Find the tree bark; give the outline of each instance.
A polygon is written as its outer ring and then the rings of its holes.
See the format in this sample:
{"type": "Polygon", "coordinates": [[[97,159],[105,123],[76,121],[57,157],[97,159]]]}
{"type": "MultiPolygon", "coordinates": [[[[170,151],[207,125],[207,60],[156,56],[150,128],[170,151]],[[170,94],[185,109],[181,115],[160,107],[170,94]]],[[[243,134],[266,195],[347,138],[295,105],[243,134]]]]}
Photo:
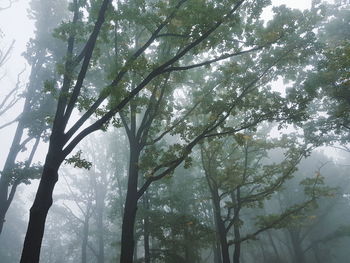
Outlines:
{"type": "Polygon", "coordinates": [[[212,190],[213,203],[214,211],[214,215],[216,219],[215,221],[216,221],[217,226],[216,226],[219,237],[221,249],[222,263],[230,263],[229,254],[229,246],[227,241],[226,230],[225,224],[221,217],[220,208],[220,202],[218,193],[213,193],[213,191],[212,190]]]}
{"type": "Polygon", "coordinates": [[[124,210],[122,229],[121,248],[121,252],[120,263],[133,263],[133,254],[135,245],[134,236],[134,230],[137,208],[138,197],[137,193],[138,179],[138,163],[140,152],[138,149],[138,145],[131,142],[130,145],[130,152],[129,171],[128,186],[127,193],[124,210]]]}
{"type": "Polygon", "coordinates": [[[58,172],[59,164],[51,162],[51,161],[47,159],[51,159],[49,154],[46,160],[43,171],[42,175],[37,192],[33,205],[30,210],[29,222],[22,252],[21,263],[35,263],[39,262],[41,245],[43,237],[46,218],[53,201],[52,196],[55,185],[58,179],[58,172]]]}
{"type": "MultiPolygon", "coordinates": [[[[144,253],[145,253],[144,257],[145,263],[150,263],[150,242],[149,223],[149,216],[146,214],[144,217],[144,253]]],[[[143,200],[144,208],[147,212],[149,209],[149,199],[147,191],[146,191],[143,197],[143,200]]]]}
{"type": "Polygon", "coordinates": [[[236,239],[238,241],[235,244],[234,252],[233,257],[233,263],[238,263],[240,262],[241,244],[238,240],[240,240],[240,231],[239,227],[235,222],[234,225],[234,231],[235,241],[236,239]]]}

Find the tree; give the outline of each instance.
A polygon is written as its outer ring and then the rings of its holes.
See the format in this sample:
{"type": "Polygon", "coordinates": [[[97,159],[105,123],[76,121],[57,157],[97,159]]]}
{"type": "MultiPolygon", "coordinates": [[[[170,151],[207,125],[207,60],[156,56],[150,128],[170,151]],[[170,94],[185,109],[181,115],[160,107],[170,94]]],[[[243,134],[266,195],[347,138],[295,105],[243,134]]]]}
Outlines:
{"type": "Polygon", "coordinates": [[[349,117],[350,102],[349,81],[350,77],[349,73],[350,63],[350,31],[348,30],[349,18],[349,4],[336,4],[326,6],[329,18],[323,22],[318,33],[319,42],[321,43],[321,49],[319,53],[312,62],[311,67],[303,78],[298,84],[315,100],[311,107],[312,117],[305,129],[305,133],[309,137],[310,141],[319,145],[340,142],[343,146],[348,143],[350,123],[349,117]]]}
{"type": "MultiPolygon", "coordinates": [[[[25,56],[29,63],[32,67],[28,85],[23,95],[25,99],[22,113],[14,120],[18,122],[14,135],[9,152],[7,156],[3,170],[1,171],[0,186],[0,234],[5,220],[5,216],[15,195],[18,186],[22,183],[29,184],[31,179],[35,179],[39,177],[41,169],[40,165],[36,164],[32,165],[33,159],[41,138],[45,140],[47,136],[46,132],[51,126],[47,121],[52,114],[52,108],[51,106],[54,101],[52,97],[45,94],[43,89],[41,88],[44,82],[49,82],[55,78],[54,67],[55,69],[55,61],[62,53],[62,47],[54,41],[51,35],[52,31],[58,24],[61,18],[64,17],[64,6],[65,0],[61,1],[46,1],[44,5],[38,5],[39,1],[32,1],[32,18],[36,20],[37,31],[36,38],[31,40],[29,44],[25,56]],[[15,162],[19,153],[26,150],[26,147],[31,147],[28,158],[25,162],[15,162]],[[49,24],[46,16],[48,12],[53,13],[49,24]],[[34,144],[28,146],[32,140],[34,140],[34,144]]],[[[19,85],[19,79],[16,84],[19,85]]]]}
{"type": "MultiPolygon", "coordinates": [[[[258,90],[267,82],[280,74],[296,74],[298,68],[313,50],[314,33],[310,33],[318,17],[296,11],[291,11],[282,6],[274,20],[265,27],[259,18],[268,1],[230,1],[216,5],[210,2],[189,2],[185,0],[164,2],[119,3],[111,5],[109,0],[99,1],[75,1],[69,6],[73,14],[71,22],[64,23],[57,31],[57,35],[68,42],[67,51],[61,77],[54,84],[61,87],[57,90],[58,100],[49,143],[49,147],[36,197],[30,212],[30,217],[21,262],[38,262],[46,217],[52,202],[52,193],[58,178],[58,169],[64,160],[87,135],[106,126],[113,117],[124,109],[127,104],[150,85],[159,81],[161,77],[176,71],[184,72],[205,66],[241,55],[245,55],[245,60],[239,64],[239,70],[235,73],[237,86],[230,86],[235,95],[228,104],[212,101],[213,105],[224,104],[217,110],[212,112],[214,117],[187,138],[188,144],[177,151],[178,157],[154,167],[144,185],[137,190],[137,177],[128,183],[133,190],[127,193],[131,198],[126,201],[124,218],[129,218],[125,232],[121,258],[121,262],[132,262],[133,233],[132,232],[137,205],[137,201],[143,194],[151,183],[164,177],[186,159],[194,146],[204,138],[221,132],[223,126],[237,105],[246,104],[255,107],[253,100],[245,102],[245,95],[251,92],[272,95],[265,105],[256,109],[256,113],[244,119],[239,126],[222,131],[232,133],[254,125],[262,120],[271,119],[285,120],[291,118],[291,114],[300,101],[293,101],[289,103],[275,93],[258,90]],[[139,33],[143,42],[138,46],[128,36],[128,29],[135,24],[143,29],[139,33]],[[114,45],[108,49],[117,54],[115,63],[105,63],[110,55],[99,56],[110,40],[114,45]],[[103,78],[98,86],[95,81],[89,80],[89,76],[102,68],[107,72],[107,80],[103,78]],[[68,123],[76,106],[83,111],[81,117],[69,127],[68,123]],[[159,56],[164,45],[157,45],[167,38],[172,38],[168,41],[170,52],[164,57],[159,56]],[[96,113],[97,118],[84,129],[83,125],[96,113]],[[138,79],[132,79],[135,85],[130,85],[133,73],[141,73],[138,79]],[[203,54],[211,55],[209,59],[204,60],[203,54]],[[103,104],[110,97],[108,105],[103,104]],[[247,69],[248,64],[253,70],[247,69]]],[[[225,76],[227,81],[234,75],[232,62],[224,64],[227,68],[225,76]]],[[[183,83],[175,77],[173,85],[183,83]]]]}
{"type": "MultiPolygon", "coordinates": [[[[143,197],[143,202],[146,197],[148,203],[140,203],[138,213],[136,224],[136,237],[141,235],[141,239],[144,243],[148,242],[149,255],[144,247],[145,255],[149,257],[150,262],[179,262],[202,262],[203,257],[202,252],[211,245],[211,240],[214,235],[214,230],[211,229],[210,218],[207,207],[208,203],[207,197],[199,178],[196,168],[192,169],[186,169],[180,166],[173,175],[169,175],[164,179],[150,186],[147,192],[143,197]],[[148,236],[145,235],[146,230],[148,236]],[[146,240],[147,238],[151,241],[146,240]]],[[[146,261],[146,258],[139,258],[138,261],[146,261]]]]}
{"type": "Polygon", "coordinates": [[[342,168],[333,164],[331,159],[318,152],[313,152],[311,156],[301,162],[298,171],[293,179],[286,183],[284,190],[280,192],[277,198],[281,211],[287,207],[303,201],[308,198],[300,189],[299,180],[305,185],[314,183],[315,178],[319,178],[318,183],[317,190],[320,197],[315,205],[309,207],[301,214],[296,215],[290,219],[288,225],[281,229],[286,234],[284,239],[285,243],[290,251],[293,262],[309,262],[314,255],[317,263],[323,260],[332,261],[332,259],[329,255],[333,239],[329,237],[336,232],[338,227],[343,227],[345,222],[343,220],[344,216],[337,213],[348,213],[347,209],[342,209],[344,196],[343,194],[348,187],[347,181],[344,177],[344,172],[342,168]],[[309,178],[313,172],[315,176],[309,178]],[[320,185],[323,181],[324,185],[320,185]],[[326,250],[329,250],[327,254],[326,250]]]}
{"type": "Polygon", "coordinates": [[[258,228],[255,232],[246,234],[246,237],[241,237],[240,228],[244,222],[241,216],[241,211],[253,207],[257,208],[263,206],[266,200],[270,199],[273,194],[280,190],[286,181],[291,178],[296,169],[298,163],[305,153],[302,147],[298,147],[291,142],[296,139],[290,139],[284,138],[279,141],[275,141],[267,139],[265,134],[253,133],[246,130],[244,134],[240,133],[235,135],[234,139],[230,138],[210,141],[201,146],[201,154],[202,164],[211,195],[213,204],[213,210],[216,226],[220,239],[222,259],[224,263],[230,262],[229,255],[229,245],[235,245],[233,257],[233,262],[238,263],[240,262],[241,243],[249,239],[254,239],[256,235],[271,228],[258,228]],[[268,163],[269,159],[268,152],[278,148],[285,150],[285,160],[268,163]],[[233,242],[228,240],[228,236],[231,231],[233,227],[234,238],[233,242]]]}

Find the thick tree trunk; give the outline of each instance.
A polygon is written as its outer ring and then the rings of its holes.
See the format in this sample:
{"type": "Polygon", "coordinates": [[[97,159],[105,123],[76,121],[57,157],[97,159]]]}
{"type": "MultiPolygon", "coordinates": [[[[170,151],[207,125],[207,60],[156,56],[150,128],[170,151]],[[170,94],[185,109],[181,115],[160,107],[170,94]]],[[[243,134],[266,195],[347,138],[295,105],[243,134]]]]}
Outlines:
{"type": "Polygon", "coordinates": [[[46,160],[43,171],[42,176],[33,205],[30,210],[29,222],[25,238],[24,245],[21,258],[21,263],[35,263],[39,262],[41,245],[44,233],[45,223],[48,212],[52,204],[52,196],[55,185],[58,179],[58,172],[59,164],[51,165],[50,161],[46,160]]]}
{"type": "Polygon", "coordinates": [[[138,162],[140,153],[136,145],[130,143],[130,152],[129,171],[128,186],[125,204],[124,211],[122,227],[121,248],[121,252],[120,263],[133,263],[133,255],[135,246],[134,235],[134,229],[137,209],[138,195],[137,197],[138,175],[138,162]]]}
{"type": "Polygon", "coordinates": [[[126,199],[122,227],[121,253],[120,263],[132,263],[133,261],[134,241],[134,229],[137,207],[137,198],[136,191],[131,192],[129,190],[126,199]]]}

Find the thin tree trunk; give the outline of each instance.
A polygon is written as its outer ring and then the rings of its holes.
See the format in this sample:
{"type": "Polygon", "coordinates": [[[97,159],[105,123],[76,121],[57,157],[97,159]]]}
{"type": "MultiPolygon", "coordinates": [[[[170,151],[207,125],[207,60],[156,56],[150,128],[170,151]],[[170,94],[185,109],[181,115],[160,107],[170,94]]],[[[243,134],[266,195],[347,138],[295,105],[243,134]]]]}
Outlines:
{"type": "MultiPolygon", "coordinates": [[[[98,263],[104,263],[104,232],[103,215],[103,211],[104,211],[103,207],[101,208],[98,207],[97,209],[101,211],[98,211],[97,223],[98,231],[98,242],[99,246],[98,255],[98,263]]],[[[103,203],[102,205],[104,205],[103,203]]]]}
{"type": "Polygon", "coordinates": [[[212,192],[214,210],[214,214],[216,218],[217,228],[217,230],[219,237],[221,248],[222,263],[230,263],[229,254],[229,246],[227,240],[226,232],[226,228],[224,223],[221,217],[220,208],[220,202],[219,197],[217,192],[215,193],[212,192]]]}
{"type": "Polygon", "coordinates": [[[96,178],[96,174],[94,174],[95,182],[94,180],[95,187],[96,209],[96,216],[97,232],[98,244],[97,263],[104,263],[105,254],[104,249],[104,216],[105,204],[105,200],[107,189],[107,183],[104,179],[106,178],[106,175],[101,175],[101,180],[99,183],[96,178]]]}
{"type": "Polygon", "coordinates": [[[232,200],[234,203],[234,218],[233,216],[234,223],[233,221],[234,234],[235,246],[233,256],[233,263],[239,263],[240,261],[241,248],[241,244],[240,239],[241,239],[239,222],[240,220],[240,205],[241,207],[240,201],[241,197],[240,196],[240,187],[238,187],[236,191],[236,197],[234,191],[231,195],[232,200]]]}
{"type": "Polygon", "coordinates": [[[214,263],[222,263],[220,251],[221,249],[219,240],[215,240],[215,242],[213,244],[213,249],[214,259],[214,263]]]}
{"type": "Polygon", "coordinates": [[[267,263],[265,250],[263,244],[261,243],[258,245],[260,246],[263,258],[263,263],[267,263]]]}
{"type": "Polygon", "coordinates": [[[11,202],[8,198],[8,190],[10,183],[10,178],[9,174],[14,167],[16,158],[21,149],[20,144],[21,139],[23,134],[24,126],[23,121],[20,121],[17,126],[14,138],[11,145],[10,150],[5,163],[4,168],[1,174],[0,181],[0,235],[2,232],[3,226],[5,221],[5,217],[9,207],[10,207],[11,202]]]}
{"type": "MultiPolygon", "coordinates": [[[[237,241],[235,244],[234,252],[233,257],[233,263],[238,263],[240,262],[241,246],[241,242],[237,241]]],[[[235,223],[233,227],[234,227],[234,232],[235,240],[240,240],[240,231],[239,226],[235,223]]]]}
{"type": "MultiPolygon", "coordinates": [[[[36,79],[37,73],[41,67],[42,63],[42,58],[40,53],[37,63],[32,67],[30,78],[30,84],[27,91],[21,117],[19,119],[16,129],[14,137],[12,141],[10,149],[6,159],[5,163],[0,179],[0,235],[1,235],[5,219],[6,214],[11,204],[16,191],[17,185],[13,189],[12,198],[8,198],[8,190],[10,183],[10,179],[8,175],[15,166],[15,162],[18,154],[23,148],[26,144],[21,145],[21,142],[23,135],[25,127],[25,115],[30,113],[32,96],[31,95],[37,88],[37,84],[38,80],[36,79]]],[[[35,151],[31,153],[31,155],[35,153],[37,147],[37,141],[34,147],[35,151]]]]}
{"type": "Polygon", "coordinates": [[[87,211],[87,215],[86,213],[83,226],[83,236],[81,252],[82,253],[81,257],[81,261],[82,263],[86,263],[87,261],[87,246],[88,242],[89,226],[89,216],[87,211]]]}
{"type": "Polygon", "coordinates": [[[268,236],[270,243],[273,248],[274,252],[276,256],[276,259],[279,261],[277,262],[281,262],[281,260],[280,256],[278,252],[278,250],[275,244],[271,234],[270,231],[267,231],[268,236]]]}
{"type": "Polygon", "coordinates": [[[312,249],[314,253],[315,259],[317,263],[321,263],[322,261],[322,256],[320,254],[319,244],[317,243],[315,243],[312,247],[312,249]]]}
{"type": "MultiPolygon", "coordinates": [[[[145,256],[144,254],[145,259],[145,263],[150,263],[150,242],[149,223],[149,217],[147,214],[144,217],[144,250],[145,256]]],[[[143,197],[143,201],[144,209],[146,210],[146,214],[149,208],[149,199],[147,191],[146,191],[143,197]]]]}
{"type": "Polygon", "coordinates": [[[292,243],[294,254],[294,259],[295,263],[304,263],[305,261],[304,253],[302,248],[301,246],[301,242],[299,232],[298,230],[291,229],[290,231],[289,229],[290,236],[292,243]]]}

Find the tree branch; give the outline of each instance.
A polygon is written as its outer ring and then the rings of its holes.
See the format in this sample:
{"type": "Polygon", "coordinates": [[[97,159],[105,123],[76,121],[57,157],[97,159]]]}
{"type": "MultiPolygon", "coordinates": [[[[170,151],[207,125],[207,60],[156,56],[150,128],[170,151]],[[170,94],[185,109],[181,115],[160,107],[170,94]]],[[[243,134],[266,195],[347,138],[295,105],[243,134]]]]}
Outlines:
{"type": "Polygon", "coordinates": [[[209,60],[196,64],[194,64],[186,66],[170,67],[165,70],[164,71],[164,72],[177,71],[181,71],[195,68],[209,65],[215,62],[217,62],[236,56],[249,53],[255,51],[260,50],[266,46],[259,46],[251,49],[237,52],[228,54],[225,54],[214,59],[209,60]]]}

